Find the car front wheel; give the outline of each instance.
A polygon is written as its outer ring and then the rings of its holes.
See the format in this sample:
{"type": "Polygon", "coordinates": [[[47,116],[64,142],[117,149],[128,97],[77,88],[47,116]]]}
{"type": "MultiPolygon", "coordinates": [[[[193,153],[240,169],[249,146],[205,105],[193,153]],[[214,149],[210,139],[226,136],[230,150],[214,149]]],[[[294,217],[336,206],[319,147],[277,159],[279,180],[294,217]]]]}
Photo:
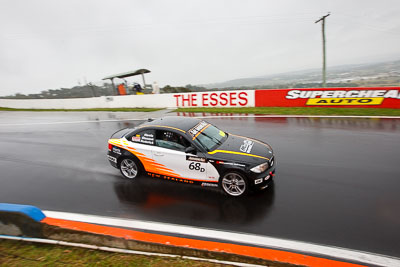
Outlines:
{"type": "Polygon", "coordinates": [[[235,197],[242,196],[246,194],[248,190],[248,184],[246,178],[241,174],[237,172],[229,172],[225,174],[224,175],[220,182],[220,184],[224,192],[229,195],[235,197]]]}
{"type": "Polygon", "coordinates": [[[135,160],[131,158],[124,158],[121,162],[119,166],[121,173],[125,178],[132,179],[136,178],[138,175],[140,170],[139,166],[135,160]]]}

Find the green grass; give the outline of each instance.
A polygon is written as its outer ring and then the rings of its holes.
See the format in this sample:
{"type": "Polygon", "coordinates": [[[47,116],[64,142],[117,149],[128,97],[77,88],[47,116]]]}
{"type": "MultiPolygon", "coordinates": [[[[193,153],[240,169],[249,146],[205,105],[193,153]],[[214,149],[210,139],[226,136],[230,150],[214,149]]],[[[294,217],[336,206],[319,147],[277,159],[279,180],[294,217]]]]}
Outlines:
{"type": "Polygon", "coordinates": [[[330,108],[308,107],[245,107],[241,108],[179,108],[174,111],[179,112],[190,112],[221,113],[229,113],[260,114],[283,115],[331,115],[366,116],[400,116],[400,109],[366,108],[330,108]]]}
{"type": "MultiPolygon", "coordinates": [[[[331,108],[309,107],[245,107],[241,108],[179,108],[174,111],[177,112],[194,112],[217,113],[229,113],[260,114],[283,115],[329,115],[366,116],[400,116],[400,109],[368,108],[331,108]]],[[[22,109],[4,108],[0,107],[0,111],[53,111],[60,112],[83,111],[99,111],[118,112],[116,111],[125,112],[151,112],[161,110],[160,108],[104,108],[82,109],[22,109]]]]}
{"type": "Polygon", "coordinates": [[[60,112],[83,111],[108,111],[113,112],[117,111],[124,112],[149,112],[161,110],[161,108],[102,108],[82,109],[20,109],[8,108],[0,107],[0,111],[48,111],[52,112],[55,111],[60,112]]]}
{"type": "Polygon", "coordinates": [[[160,267],[167,266],[198,267],[203,266],[208,267],[221,266],[223,265],[200,261],[196,261],[178,258],[174,258],[153,256],[147,256],[107,252],[80,248],[32,243],[20,241],[0,240],[0,266],[89,266],[138,266],[160,267]]]}

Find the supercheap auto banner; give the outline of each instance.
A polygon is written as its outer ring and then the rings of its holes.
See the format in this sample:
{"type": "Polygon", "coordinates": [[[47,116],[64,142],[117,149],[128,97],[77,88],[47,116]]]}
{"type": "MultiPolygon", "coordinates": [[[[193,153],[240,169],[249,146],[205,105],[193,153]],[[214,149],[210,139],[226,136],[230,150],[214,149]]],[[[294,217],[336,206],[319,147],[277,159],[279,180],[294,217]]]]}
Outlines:
{"type": "Polygon", "coordinates": [[[365,88],[358,87],[354,88],[324,88],[290,89],[255,90],[255,106],[258,107],[335,107],[388,108],[400,108],[400,87],[373,87],[365,88]]]}

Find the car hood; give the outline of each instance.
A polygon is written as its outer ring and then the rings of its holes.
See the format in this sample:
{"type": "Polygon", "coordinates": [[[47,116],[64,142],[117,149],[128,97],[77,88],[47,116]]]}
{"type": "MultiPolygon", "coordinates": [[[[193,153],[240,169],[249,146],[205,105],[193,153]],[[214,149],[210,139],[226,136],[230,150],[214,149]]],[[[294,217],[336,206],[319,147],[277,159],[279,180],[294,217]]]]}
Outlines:
{"type": "Polygon", "coordinates": [[[218,147],[213,151],[207,153],[213,155],[217,158],[223,160],[235,161],[246,162],[252,164],[260,164],[264,162],[269,160],[273,155],[273,150],[268,144],[258,140],[237,135],[229,134],[228,137],[223,144],[218,147]]]}

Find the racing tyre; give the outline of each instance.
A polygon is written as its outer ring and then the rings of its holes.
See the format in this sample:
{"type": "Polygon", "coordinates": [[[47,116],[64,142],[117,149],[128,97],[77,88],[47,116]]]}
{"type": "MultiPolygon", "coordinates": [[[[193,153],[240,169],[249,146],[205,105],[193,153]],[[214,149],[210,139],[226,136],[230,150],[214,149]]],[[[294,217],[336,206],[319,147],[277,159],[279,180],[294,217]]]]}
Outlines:
{"type": "Polygon", "coordinates": [[[139,175],[140,171],[140,165],[136,159],[132,158],[126,158],[122,159],[119,165],[119,170],[120,168],[121,173],[125,178],[130,179],[134,179],[139,175]]]}
{"type": "Polygon", "coordinates": [[[220,181],[220,185],[222,189],[227,195],[235,197],[243,196],[247,194],[248,190],[248,183],[246,178],[241,174],[237,172],[229,172],[225,173],[220,181]]]}

